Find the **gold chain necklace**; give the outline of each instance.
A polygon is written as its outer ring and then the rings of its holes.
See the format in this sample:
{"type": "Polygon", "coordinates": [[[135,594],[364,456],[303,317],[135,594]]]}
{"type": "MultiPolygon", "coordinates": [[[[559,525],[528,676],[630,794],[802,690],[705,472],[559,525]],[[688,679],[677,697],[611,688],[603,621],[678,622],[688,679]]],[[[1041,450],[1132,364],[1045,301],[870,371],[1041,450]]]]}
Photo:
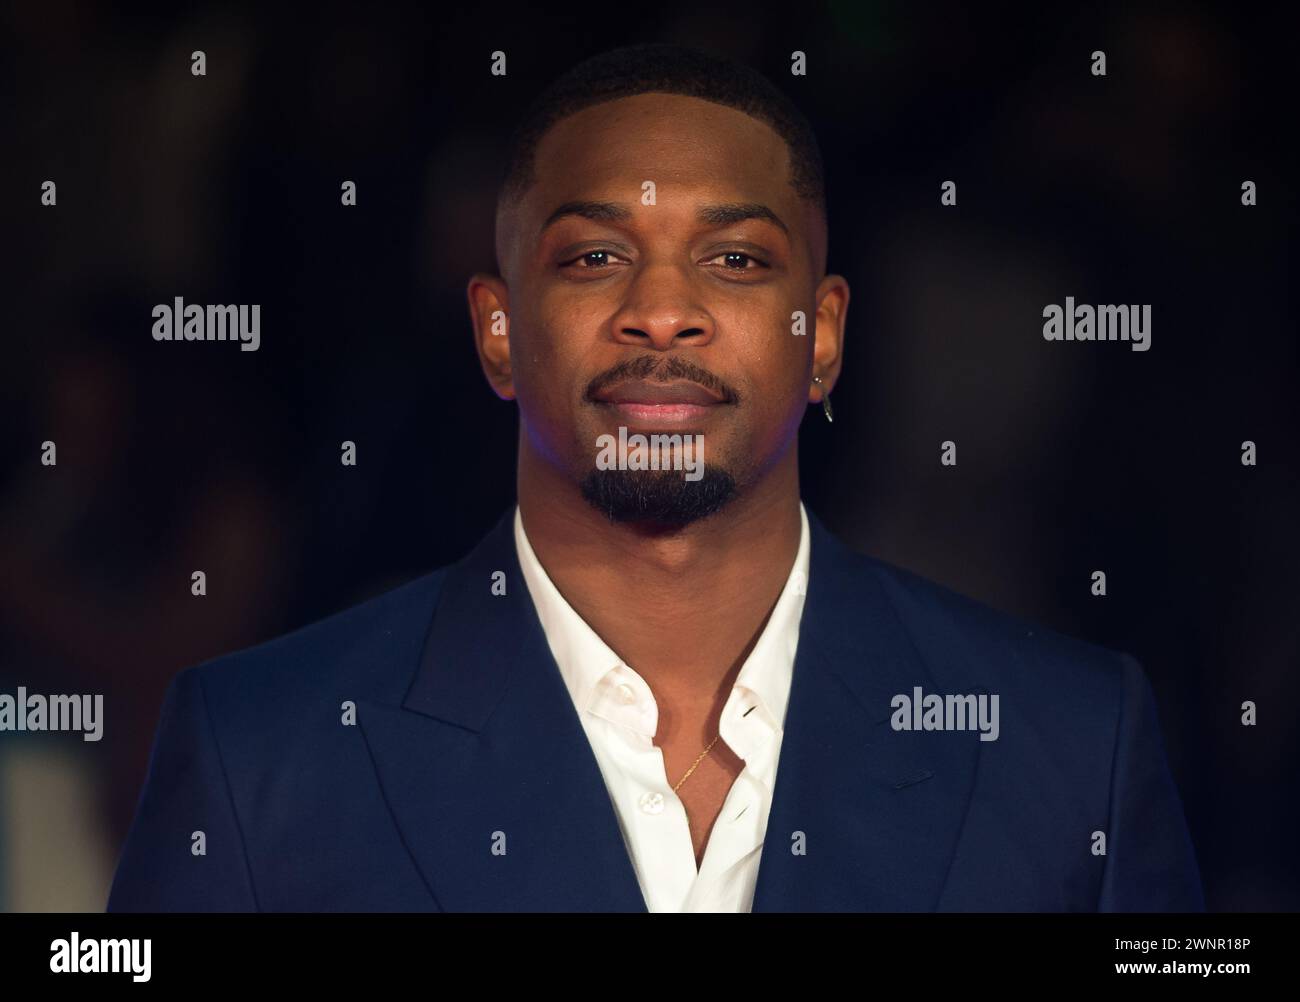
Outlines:
{"type": "Polygon", "coordinates": [[[682,778],[673,788],[673,792],[676,793],[678,789],[693,773],[699,764],[720,738],[720,731],[718,736],[713,739],[682,778]]]}

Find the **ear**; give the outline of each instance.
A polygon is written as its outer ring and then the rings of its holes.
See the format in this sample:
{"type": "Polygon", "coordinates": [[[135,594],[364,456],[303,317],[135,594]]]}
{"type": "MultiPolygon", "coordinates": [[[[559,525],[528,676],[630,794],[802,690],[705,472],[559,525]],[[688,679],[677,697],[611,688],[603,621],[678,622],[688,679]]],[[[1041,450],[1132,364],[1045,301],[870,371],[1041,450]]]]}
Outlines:
{"type": "Polygon", "coordinates": [[[816,291],[817,310],[815,320],[813,364],[813,376],[820,377],[822,384],[811,383],[809,389],[809,403],[819,403],[824,393],[830,393],[839,377],[842,364],[844,339],[850,294],[849,285],[841,275],[828,274],[821,280],[816,291]]]}
{"type": "Polygon", "coordinates": [[[467,296],[476,347],[482,369],[492,389],[501,399],[510,400],[515,397],[510,359],[508,290],[503,280],[496,276],[476,272],[467,285],[467,296]]]}

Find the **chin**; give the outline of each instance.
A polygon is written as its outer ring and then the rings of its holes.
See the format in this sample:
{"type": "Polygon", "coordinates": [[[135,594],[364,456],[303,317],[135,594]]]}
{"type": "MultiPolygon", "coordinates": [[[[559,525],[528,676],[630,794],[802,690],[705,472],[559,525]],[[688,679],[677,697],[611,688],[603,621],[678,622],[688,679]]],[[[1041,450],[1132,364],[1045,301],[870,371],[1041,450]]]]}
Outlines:
{"type": "Polygon", "coordinates": [[[614,524],[637,524],[669,531],[681,529],[719,512],[737,495],[736,479],[724,468],[705,464],[698,479],[688,481],[682,471],[590,470],[581,481],[581,492],[585,500],[614,524]]]}

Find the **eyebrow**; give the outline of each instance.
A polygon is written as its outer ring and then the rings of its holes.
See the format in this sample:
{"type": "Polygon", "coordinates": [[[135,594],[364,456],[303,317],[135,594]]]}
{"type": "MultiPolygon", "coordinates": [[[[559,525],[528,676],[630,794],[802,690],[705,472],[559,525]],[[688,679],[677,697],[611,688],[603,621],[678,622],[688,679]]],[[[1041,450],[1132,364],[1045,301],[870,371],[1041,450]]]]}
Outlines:
{"type": "MultiPolygon", "coordinates": [[[[757,219],[773,223],[789,236],[788,227],[770,208],[759,203],[727,203],[703,206],[697,213],[697,220],[701,223],[717,226],[727,225],[750,219],[757,219]]],[[[600,222],[626,222],[631,220],[632,214],[628,208],[617,203],[596,201],[570,201],[561,205],[551,213],[541,227],[542,232],[560,219],[570,216],[577,216],[600,222]]]]}

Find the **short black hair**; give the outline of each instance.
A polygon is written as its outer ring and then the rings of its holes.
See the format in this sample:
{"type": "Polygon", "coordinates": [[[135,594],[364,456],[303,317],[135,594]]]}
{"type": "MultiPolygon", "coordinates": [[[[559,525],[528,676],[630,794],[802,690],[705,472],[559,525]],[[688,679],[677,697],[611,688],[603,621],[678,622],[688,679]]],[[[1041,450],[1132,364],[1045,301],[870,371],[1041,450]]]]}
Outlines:
{"type": "Polygon", "coordinates": [[[826,210],[824,171],[820,149],[811,125],[790,99],[762,74],[742,63],[688,47],[667,43],[646,43],[609,50],[583,61],[555,80],[533,101],[512,133],[505,170],[498,192],[498,203],[514,201],[535,181],[535,155],[538,144],[548,129],[564,118],[595,104],[644,93],[661,92],[691,96],[734,108],[770,125],[787,144],[791,166],[790,183],[800,197],[815,204],[824,217],[826,210]]]}

